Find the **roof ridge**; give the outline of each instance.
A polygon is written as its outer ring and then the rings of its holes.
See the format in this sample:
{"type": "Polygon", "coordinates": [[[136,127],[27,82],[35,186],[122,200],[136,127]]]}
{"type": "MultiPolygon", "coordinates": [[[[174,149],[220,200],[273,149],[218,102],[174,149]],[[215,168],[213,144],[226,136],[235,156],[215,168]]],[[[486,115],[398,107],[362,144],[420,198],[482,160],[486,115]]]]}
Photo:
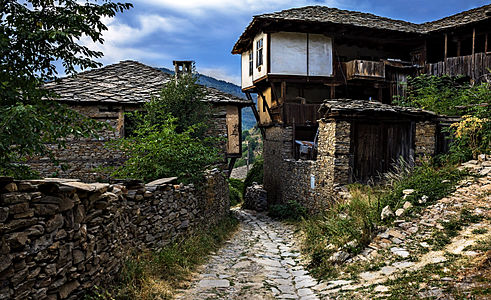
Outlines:
{"type": "Polygon", "coordinates": [[[460,15],[464,15],[474,11],[478,11],[486,7],[487,7],[491,8],[491,4],[487,4],[487,5],[480,6],[475,8],[469,9],[455,14],[441,18],[436,20],[424,22],[422,23],[418,23],[418,25],[425,25],[434,23],[448,19],[450,19],[460,15]]]}
{"type": "Polygon", "coordinates": [[[258,17],[270,15],[278,13],[285,12],[293,10],[297,10],[309,8],[317,8],[328,9],[337,11],[341,12],[358,13],[360,14],[372,16],[377,18],[382,19],[393,21],[402,22],[407,23],[413,25],[418,25],[420,24],[400,19],[396,19],[384,16],[377,15],[373,13],[367,12],[358,11],[354,10],[342,9],[334,7],[330,7],[326,5],[307,5],[309,6],[298,7],[294,8],[286,9],[280,11],[269,13],[259,15],[255,15],[254,17],[258,17]]]}

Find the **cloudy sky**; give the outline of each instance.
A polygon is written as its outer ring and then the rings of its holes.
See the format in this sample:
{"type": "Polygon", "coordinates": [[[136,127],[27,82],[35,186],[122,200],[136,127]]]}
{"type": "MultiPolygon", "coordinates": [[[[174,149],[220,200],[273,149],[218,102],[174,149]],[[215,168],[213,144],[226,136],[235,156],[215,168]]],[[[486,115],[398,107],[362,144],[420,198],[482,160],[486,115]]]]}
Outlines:
{"type": "Polygon", "coordinates": [[[323,0],[198,0],[125,0],[134,4],[134,8],[105,21],[109,29],[104,35],[106,42],[102,45],[90,45],[104,53],[104,57],[100,61],[105,65],[128,59],[136,60],[155,67],[172,67],[172,59],[186,59],[195,60],[198,72],[235,83],[240,82],[240,56],[230,54],[233,45],[254,15],[309,5],[325,5],[338,8],[372,13],[382,16],[419,23],[430,21],[483,5],[489,4],[490,0],[323,0]]]}

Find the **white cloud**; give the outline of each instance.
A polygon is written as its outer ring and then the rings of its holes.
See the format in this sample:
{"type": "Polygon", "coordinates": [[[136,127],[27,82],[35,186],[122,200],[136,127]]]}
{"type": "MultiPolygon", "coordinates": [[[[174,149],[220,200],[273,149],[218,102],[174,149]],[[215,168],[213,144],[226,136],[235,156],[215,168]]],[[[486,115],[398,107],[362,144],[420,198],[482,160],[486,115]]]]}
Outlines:
{"type": "Polygon", "coordinates": [[[166,8],[170,8],[183,14],[189,14],[205,16],[210,11],[226,13],[231,13],[235,15],[243,13],[262,13],[285,7],[296,7],[314,4],[331,5],[335,5],[337,0],[326,0],[320,3],[310,0],[299,0],[295,1],[289,0],[204,0],[151,0],[141,0],[138,2],[150,5],[166,8]]]}
{"type": "Polygon", "coordinates": [[[140,42],[146,38],[158,34],[179,33],[189,29],[189,24],[185,20],[173,17],[165,17],[154,14],[146,15],[141,14],[135,17],[136,25],[132,26],[122,22],[122,18],[104,18],[103,21],[109,30],[103,32],[104,43],[102,44],[92,42],[91,38],[85,37],[81,39],[81,43],[93,50],[102,52],[105,56],[99,60],[104,64],[112,63],[127,59],[147,61],[160,61],[171,57],[160,51],[156,51],[145,47],[135,46],[140,42]]]}
{"type": "Polygon", "coordinates": [[[236,75],[236,74],[233,75],[228,72],[225,68],[208,68],[204,67],[200,68],[198,65],[197,70],[200,74],[202,74],[207,75],[211,77],[233,83],[237,85],[240,85],[241,79],[240,75],[236,75]]]}

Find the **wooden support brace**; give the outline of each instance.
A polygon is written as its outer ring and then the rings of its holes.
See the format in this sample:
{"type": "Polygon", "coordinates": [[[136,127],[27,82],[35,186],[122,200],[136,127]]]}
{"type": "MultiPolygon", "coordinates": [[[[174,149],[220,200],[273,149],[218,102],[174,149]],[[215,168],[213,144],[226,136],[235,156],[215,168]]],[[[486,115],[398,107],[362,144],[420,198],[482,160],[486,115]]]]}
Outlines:
{"type": "MultiPolygon", "coordinates": [[[[260,118],[259,114],[255,105],[253,104],[251,107],[256,120],[256,123],[261,132],[263,139],[265,138],[265,132],[264,128],[260,127],[260,118]]],[[[253,103],[253,100],[251,94],[250,96],[250,92],[245,92],[247,99],[253,103]]]]}
{"type": "Polygon", "coordinates": [[[261,91],[257,91],[258,95],[261,97],[263,104],[263,105],[266,109],[266,112],[267,110],[269,117],[270,115],[271,120],[273,120],[273,116],[269,106],[266,100],[261,91]]]}
{"type": "Polygon", "coordinates": [[[232,157],[231,159],[230,157],[230,161],[228,167],[228,175],[227,173],[228,178],[230,178],[232,170],[234,166],[237,159],[236,157],[232,157]]]}

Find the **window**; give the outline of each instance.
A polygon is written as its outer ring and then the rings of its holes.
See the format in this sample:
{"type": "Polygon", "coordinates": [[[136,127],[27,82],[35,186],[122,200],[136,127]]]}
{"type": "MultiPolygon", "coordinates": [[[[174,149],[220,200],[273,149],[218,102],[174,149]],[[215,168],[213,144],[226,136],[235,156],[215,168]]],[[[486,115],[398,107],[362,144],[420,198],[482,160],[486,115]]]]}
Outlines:
{"type": "Polygon", "coordinates": [[[262,65],[263,63],[263,40],[262,38],[256,42],[256,67],[258,67],[262,65]]]}
{"type": "Polygon", "coordinates": [[[249,76],[252,76],[253,74],[253,51],[251,50],[249,54],[249,76]]]}

